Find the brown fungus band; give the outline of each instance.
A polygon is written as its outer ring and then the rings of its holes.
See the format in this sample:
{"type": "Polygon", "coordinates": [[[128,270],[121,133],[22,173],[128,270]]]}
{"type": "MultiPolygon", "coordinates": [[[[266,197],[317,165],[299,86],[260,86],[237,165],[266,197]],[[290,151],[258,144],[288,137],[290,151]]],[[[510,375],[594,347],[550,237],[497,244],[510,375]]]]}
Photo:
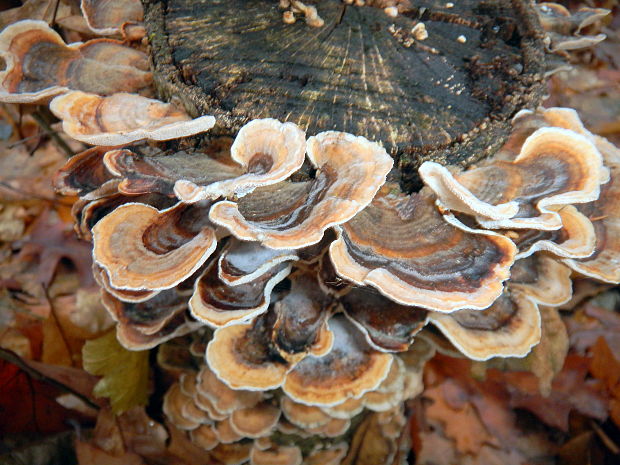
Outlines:
{"type": "Polygon", "coordinates": [[[83,43],[66,45],[60,36],[43,21],[24,20],[7,27],[0,34],[0,55],[6,63],[6,68],[0,72],[0,101],[19,103],[37,102],[72,89],[104,95],[109,95],[119,92],[134,92],[147,88],[152,81],[147,55],[118,41],[107,39],[96,39],[83,43]]]}
{"type": "Polygon", "coordinates": [[[145,139],[158,141],[182,138],[209,130],[215,125],[215,118],[208,116],[192,119],[183,111],[170,104],[128,93],[117,93],[106,97],[77,91],[73,91],[54,98],[50,104],[51,111],[63,121],[63,129],[66,134],[75,139],[88,144],[104,146],[118,146],[145,139]]]}
{"type": "Polygon", "coordinates": [[[437,163],[427,162],[420,167],[420,174],[426,184],[432,188],[439,198],[439,204],[445,208],[474,216],[482,226],[493,229],[506,228],[519,228],[552,230],[561,228],[562,223],[557,210],[558,206],[577,203],[585,203],[598,198],[604,171],[602,156],[593,143],[580,134],[559,128],[541,128],[528,137],[523,144],[519,155],[512,161],[493,160],[486,164],[455,175],[437,163]]]}
{"type": "Polygon", "coordinates": [[[328,228],[346,221],[354,216],[369,203],[384,182],[393,162],[382,147],[363,138],[339,132],[326,132],[310,138],[307,145],[308,158],[317,170],[315,178],[311,181],[293,183],[287,182],[256,190],[236,202],[224,201],[216,203],[209,214],[213,222],[230,230],[237,238],[248,241],[258,241],[270,248],[279,249],[302,248],[319,242],[328,228]]]}
{"type": "Polygon", "coordinates": [[[173,287],[190,276],[209,258],[216,246],[215,232],[207,218],[208,205],[198,204],[194,206],[179,204],[162,211],[148,205],[137,203],[131,203],[120,206],[93,226],[93,255],[96,262],[107,271],[111,285],[120,289],[135,290],[159,290],[173,287]]]}
{"type": "Polygon", "coordinates": [[[371,285],[392,300],[404,305],[416,306],[438,311],[449,312],[464,308],[481,309],[488,307],[501,293],[516,251],[514,244],[504,236],[448,223],[435,207],[434,196],[427,190],[407,197],[390,195],[378,196],[370,205],[351,220],[340,227],[340,238],[330,246],[330,255],[335,268],[339,275],[360,285],[371,285]]]}

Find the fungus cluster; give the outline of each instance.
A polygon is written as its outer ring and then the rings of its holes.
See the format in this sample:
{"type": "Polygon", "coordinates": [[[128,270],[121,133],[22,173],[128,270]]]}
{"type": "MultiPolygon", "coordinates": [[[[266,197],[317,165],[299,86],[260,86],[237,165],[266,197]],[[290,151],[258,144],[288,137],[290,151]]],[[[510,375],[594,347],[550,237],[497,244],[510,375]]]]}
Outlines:
{"type": "MultiPolygon", "coordinates": [[[[192,119],[175,106],[126,92],[143,91],[152,80],[144,54],[110,38],[68,45],[44,23],[24,20],[0,33],[0,53],[8,64],[0,76],[0,99],[30,103],[55,96],[50,105],[70,136],[95,146],[71,158],[54,180],[59,193],[80,197],[72,209],[78,236],[93,243],[94,275],[101,287],[103,303],[117,323],[117,339],[130,350],[147,350],[175,337],[191,334],[195,339],[189,349],[199,362],[198,369],[184,373],[165,395],[164,412],[171,425],[182,431],[217,464],[340,464],[351,447],[364,448],[352,431],[370,431],[377,463],[393,463],[404,422],[402,403],[422,390],[422,367],[434,350],[422,335],[437,328],[464,355],[475,360],[525,356],[541,337],[539,306],[559,306],[572,298],[571,279],[575,274],[615,284],[620,281],[620,150],[586,130],[573,110],[555,108],[521,112],[514,118],[512,134],[496,155],[464,171],[426,161],[418,171],[425,185],[419,192],[403,192],[393,160],[379,143],[348,133],[329,131],[308,136],[298,125],[267,118],[248,122],[233,138],[216,134],[197,144],[174,140],[210,130],[217,122],[210,116],[192,119]]],[[[124,19],[89,10],[99,2],[81,2],[92,30],[141,21],[139,13],[124,19]]],[[[301,8],[302,2],[281,2],[284,8],[301,8]]],[[[377,2],[389,9],[400,2],[377,2]]]]}
{"type": "Polygon", "coordinates": [[[620,151],[607,141],[586,131],[573,110],[554,108],[517,114],[511,137],[495,156],[463,172],[427,161],[419,170],[426,185],[418,192],[404,193],[395,181],[392,161],[378,143],[334,131],[308,137],[295,125],[268,119],[251,121],[233,140],[215,136],[204,147],[157,151],[143,142],[114,148],[96,147],[74,157],[56,177],[59,191],[81,196],[74,209],[78,234],[93,241],[95,274],[103,289],[104,303],[117,322],[118,339],[131,350],[150,348],[176,336],[208,327],[200,354],[205,357],[199,372],[186,374],[166,395],[165,411],[170,421],[216,458],[230,453],[239,462],[268,463],[273,454],[288,463],[313,463],[315,453],[338,455],[352,422],[378,414],[401,418],[401,402],[420,391],[425,339],[417,336],[436,327],[464,355],[475,360],[525,356],[541,337],[539,306],[559,306],[571,299],[573,273],[608,282],[619,282],[620,251],[617,240],[620,151]],[[319,438],[335,450],[301,450],[290,437],[319,438]]]}

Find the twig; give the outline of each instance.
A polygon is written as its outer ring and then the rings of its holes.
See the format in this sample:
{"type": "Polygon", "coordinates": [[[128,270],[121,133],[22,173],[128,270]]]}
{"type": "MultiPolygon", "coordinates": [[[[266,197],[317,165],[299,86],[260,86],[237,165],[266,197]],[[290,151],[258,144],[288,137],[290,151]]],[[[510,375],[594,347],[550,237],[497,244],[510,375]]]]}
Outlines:
{"type": "Polygon", "coordinates": [[[49,123],[44,115],[39,111],[35,111],[32,115],[36,122],[49,134],[59,147],[68,157],[72,157],[74,154],[73,150],[69,147],[65,141],[61,138],[57,132],[52,129],[49,123]]]}
{"type": "Polygon", "coordinates": [[[82,394],[72,388],[61,383],[45,375],[28,365],[28,363],[21,359],[18,355],[11,351],[0,347],[0,358],[19,367],[23,371],[27,373],[32,378],[49,384],[63,391],[76,396],[90,407],[99,410],[100,406],[82,394]]]}

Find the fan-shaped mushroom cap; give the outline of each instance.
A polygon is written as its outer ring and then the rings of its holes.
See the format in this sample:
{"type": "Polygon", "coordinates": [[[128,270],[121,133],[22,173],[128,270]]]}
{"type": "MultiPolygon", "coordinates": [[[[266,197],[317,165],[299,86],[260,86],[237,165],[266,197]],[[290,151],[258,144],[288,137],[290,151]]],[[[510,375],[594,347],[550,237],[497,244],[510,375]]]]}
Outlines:
{"type": "Polygon", "coordinates": [[[256,279],[280,263],[297,260],[298,256],[293,251],[285,250],[275,250],[264,247],[258,243],[240,241],[234,238],[232,238],[229,244],[221,254],[218,263],[218,276],[225,283],[230,286],[234,286],[248,283],[256,279]]]}
{"type": "Polygon", "coordinates": [[[398,450],[398,439],[406,421],[403,414],[397,408],[388,412],[374,413],[367,416],[357,428],[349,447],[349,452],[343,463],[359,463],[360,465],[383,464],[392,464],[398,450]]]}
{"type": "Polygon", "coordinates": [[[369,409],[377,412],[390,410],[395,407],[405,399],[405,366],[403,361],[397,356],[395,356],[389,373],[385,380],[378,386],[376,390],[365,393],[362,398],[364,406],[369,409]]]}
{"type": "Polygon", "coordinates": [[[233,389],[242,389],[262,391],[279,387],[283,382],[287,372],[290,369],[288,365],[272,356],[269,345],[270,338],[269,334],[270,328],[264,318],[259,317],[254,320],[253,324],[236,324],[220,328],[216,330],[207,348],[206,359],[209,366],[223,382],[233,389]]]}
{"type": "Polygon", "coordinates": [[[329,315],[328,307],[331,302],[330,298],[323,293],[313,273],[306,273],[299,271],[290,278],[292,283],[290,292],[281,300],[275,303],[273,308],[276,315],[276,319],[273,328],[272,338],[282,357],[291,362],[303,358],[319,340],[321,331],[324,326],[329,315]]]}
{"type": "Polygon", "coordinates": [[[549,49],[552,51],[573,50],[592,46],[602,41],[606,38],[606,34],[599,34],[595,36],[584,36],[580,35],[581,30],[586,27],[595,23],[609,14],[610,10],[599,8],[580,8],[576,13],[572,14],[562,5],[556,3],[545,2],[535,5],[543,28],[547,33],[549,44],[549,49]]]}
{"type": "Polygon", "coordinates": [[[291,272],[291,264],[281,263],[259,276],[254,280],[244,284],[230,286],[219,279],[217,261],[212,261],[200,277],[196,280],[194,292],[189,302],[189,306],[192,314],[195,318],[212,327],[221,327],[240,322],[248,321],[267,311],[270,301],[271,293],[275,285],[284,279],[291,272]]]}
{"type": "Polygon", "coordinates": [[[579,210],[593,223],[597,239],[594,253],[587,258],[579,259],[564,259],[563,262],[575,271],[583,275],[606,282],[613,283],[620,283],[620,154],[620,150],[603,139],[599,142],[605,145],[604,151],[606,163],[610,169],[611,179],[607,184],[603,185],[600,197],[593,202],[578,206],[579,210]]]}
{"type": "Polygon", "coordinates": [[[359,398],[350,398],[346,400],[340,404],[328,407],[320,407],[322,411],[323,411],[331,417],[341,419],[350,419],[362,412],[365,408],[364,403],[363,396],[359,398]]]}
{"type": "Polygon", "coordinates": [[[392,167],[393,161],[379,145],[363,138],[337,132],[324,132],[308,139],[308,157],[318,171],[313,181],[294,183],[289,182],[257,190],[237,202],[227,201],[217,202],[209,214],[213,222],[229,229],[233,235],[243,240],[258,241],[270,248],[279,249],[300,248],[319,242],[327,228],[347,221],[368,205],[386,179],[387,174],[392,167]]]}
{"type": "Polygon", "coordinates": [[[479,309],[488,307],[501,293],[517,248],[508,238],[493,233],[470,229],[459,223],[448,224],[434,206],[434,198],[427,189],[409,197],[383,196],[376,198],[373,203],[347,223],[339,227],[339,239],[330,246],[330,256],[337,272],[341,276],[360,285],[369,284],[391,299],[404,305],[417,306],[443,312],[449,312],[464,308],[479,309]]]}
{"type": "Polygon", "coordinates": [[[365,335],[368,343],[377,350],[389,352],[398,352],[407,350],[416,334],[426,325],[428,311],[421,309],[398,304],[367,288],[355,288],[340,299],[346,314],[351,320],[365,335]]]}
{"type": "Polygon", "coordinates": [[[266,402],[263,402],[252,407],[248,407],[236,410],[230,415],[230,420],[233,430],[244,437],[251,438],[256,438],[270,435],[275,428],[280,417],[280,409],[266,402]]]}
{"type": "Polygon", "coordinates": [[[250,454],[250,465],[302,465],[302,453],[300,448],[296,446],[281,446],[273,444],[272,447],[266,449],[262,449],[258,447],[253,447],[250,454]]]}
{"type": "Polygon", "coordinates": [[[299,127],[292,123],[282,123],[273,119],[261,119],[251,121],[240,129],[231,148],[231,158],[242,167],[244,173],[237,177],[223,180],[204,186],[200,186],[189,180],[179,180],[175,185],[175,192],[178,198],[186,202],[194,202],[202,200],[235,195],[242,196],[252,191],[257,187],[275,184],[287,178],[301,167],[304,161],[305,141],[305,134],[299,127]]]}
{"type": "Polygon", "coordinates": [[[219,444],[219,440],[215,431],[212,425],[203,424],[196,429],[190,431],[190,437],[192,442],[203,449],[208,451],[211,450],[219,444]]]}
{"type": "Polygon", "coordinates": [[[221,414],[230,414],[235,410],[254,407],[263,397],[262,393],[256,391],[234,390],[230,388],[220,380],[208,366],[202,365],[198,378],[197,391],[205,397],[210,400],[214,408],[221,414]]]}
{"type": "Polygon", "coordinates": [[[580,134],[560,128],[541,128],[527,138],[518,157],[513,162],[495,161],[454,176],[445,168],[435,162],[425,162],[420,168],[420,174],[426,184],[432,188],[445,208],[473,215],[484,227],[496,229],[507,228],[559,229],[562,224],[556,209],[549,208],[574,203],[586,203],[599,197],[599,187],[604,171],[601,155],[592,142],[580,134]]]}
{"type": "Polygon", "coordinates": [[[81,0],[81,10],[88,26],[94,33],[101,35],[111,35],[120,33],[123,25],[127,23],[137,23],[143,20],[144,13],[142,3],[138,0],[81,0]]]}
{"type": "Polygon", "coordinates": [[[215,233],[206,219],[209,205],[190,206],[179,204],[162,211],[144,204],[129,203],[119,207],[97,223],[93,229],[93,255],[96,262],[106,270],[112,286],[122,289],[137,290],[159,290],[173,287],[194,273],[208,258],[216,247],[215,233]]]}
{"type": "Polygon", "coordinates": [[[594,251],[596,243],[596,235],[592,222],[573,205],[565,205],[557,210],[562,222],[562,228],[557,230],[545,231],[531,229],[519,230],[510,234],[520,251],[516,256],[517,260],[527,257],[538,251],[547,251],[559,257],[570,258],[582,258],[589,257],[594,251]]]}
{"type": "Polygon", "coordinates": [[[304,465],[340,465],[347,453],[348,449],[348,444],[341,442],[330,446],[324,449],[315,450],[306,457],[304,461],[304,465]]]}
{"type": "Polygon", "coordinates": [[[311,428],[304,429],[309,433],[323,437],[331,438],[335,438],[343,435],[350,429],[351,423],[349,419],[334,419],[336,418],[330,420],[327,424],[311,428]]]}
{"type": "Polygon", "coordinates": [[[54,98],[50,104],[50,109],[63,123],[63,129],[66,134],[75,139],[92,145],[117,146],[144,139],[161,141],[186,137],[210,130],[215,124],[215,118],[211,116],[203,116],[192,120],[184,111],[171,104],[129,93],[117,93],[110,96],[101,96],[74,90],[54,98]]]}
{"type": "Polygon", "coordinates": [[[191,374],[185,373],[181,376],[179,384],[183,394],[193,400],[190,402],[184,402],[181,409],[181,412],[184,417],[193,421],[199,422],[201,424],[211,424],[212,421],[209,415],[196,404],[195,399],[196,390],[195,386],[196,380],[196,374],[192,372],[191,374]]]}
{"type": "Polygon", "coordinates": [[[517,260],[511,269],[511,274],[510,285],[511,289],[521,290],[537,303],[542,305],[553,306],[559,306],[569,301],[572,295],[572,282],[570,278],[571,274],[570,268],[548,255],[537,253],[526,258],[517,260]]]}
{"type": "Polygon", "coordinates": [[[170,321],[157,332],[152,334],[146,334],[129,325],[124,325],[120,324],[116,326],[116,333],[119,343],[129,350],[149,350],[169,340],[192,332],[200,328],[201,324],[188,318],[185,313],[178,313],[170,321]]]}
{"type": "Polygon", "coordinates": [[[162,330],[177,314],[182,312],[187,309],[186,297],[178,293],[176,289],[172,289],[163,291],[145,302],[136,303],[122,302],[107,292],[102,291],[102,303],[115,321],[122,325],[130,326],[135,329],[146,335],[150,335],[155,334],[162,330]]]}
{"type": "Polygon", "coordinates": [[[192,399],[181,391],[180,384],[176,382],[165,394],[163,402],[163,411],[164,413],[176,427],[182,430],[192,430],[197,428],[201,425],[199,421],[192,420],[185,418],[182,414],[183,405],[192,403],[192,399]]]}
{"type": "Polygon", "coordinates": [[[212,456],[216,459],[218,464],[221,463],[224,465],[240,465],[249,460],[252,446],[252,442],[237,442],[239,443],[225,444],[220,444],[211,451],[212,456]]]}
{"type": "Polygon", "coordinates": [[[147,194],[139,196],[127,196],[118,192],[118,180],[114,179],[105,183],[99,188],[79,198],[74,204],[72,208],[72,215],[75,219],[75,231],[82,240],[92,241],[92,229],[98,221],[122,205],[129,203],[138,203],[145,204],[158,209],[166,209],[174,205],[174,200],[157,194],[147,194]]]}
{"type": "Polygon", "coordinates": [[[215,432],[220,442],[224,444],[229,444],[234,443],[243,439],[243,435],[240,434],[235,431],[232,426],[230,417],[228,417],[223,420],[218,422],[215,427],[215,432]]]}
{"type": "Polygon", "coordinates": [[[167,195],[174,195],[174,185],[179,180],[190,180],[194,183],[201,185],[208,185],[241,176],[244,172],[230,157],[230,148],[231,140],[227,138],[216,138],[204,150],[187,152],[183,151],[172,153],[143,153],[143,147],[121,150],[112,150],[104,155],[104,163],[110,172],[123,179],[119,187],[120,191],[129,194],[140,194],[150,192],[157,192],[167,195]]]}
{"type": "Polygon", "coordinates": [[[104,153],[110,149],[107,147],[93,147],[70,158],[67,162],[56,174],[53,181],[54,187],[60,194],[67,196],[81,196],[98,188],[105,183],[113,179],[113,175],[106,169],[102,162],[104,153]]]}
{"type": "Polygon", "coordinates": [[[437,326],[448,339],[464,354],[468,357],[475,360],[486,360],[493,357],[523,357],[540,341],[541,333],[541,320],[537,304],[524,293],[517,291],[511,292],[507,291],[499,297],[493,305],[482,311],[463,310],[449,315],[431,312],[430,321],[437,326]]]}
{"type": "Polygon", "coordinates": [[[78,90],[107,95],[119,92],[132,92],[147,87],[152,82],[152,76],[149,70],[148,58],[144,53],[128,47],[117,41],[106,39],[97,39],[82,43],[66,45],[60,36],[43,21],[25,20],[10,25],[0,33],[0,57],[4,59],[6,66],[0,73],[0,101],[20,103],[36,102],[48,97],[70,90],[78,90]]]}
{"type": "Polygon", "coordinates": [[[93,267],[93,276],[95,280],[104,291],[122,302],[135,303],[145,302],[157,295],[161,291],[141,290],[136,291],[130,290],[123,290],[114,288],[109,282],[109,278],[105,270],[94,262],[93,267]]]}
{"type": "Polygon", "coordinates": [[[283,396],[280,401],[281,408],[283,413],[290,422],[302,429],[322,426],[328,423],[332,418],[319,407],[306,405],[295,402],[286,396],[283,396]]]}
{"type": "Polygon", "coordinates": [[[329,322],[331,330],[335,333],[334,344],[331,351],[326,355],[320,358],[309,356],[305,358],[288,374],[282,387],[284,392],[294,401],[308,405],[322,405],[327,406],[336,405],[343,402],[349,398],[359,397],[366,392],[374,389],[384,380],[388,373],[392,362],[392,355],[375,351],[367,345],[361,335],[344,316],[335,316],[329,322]]]}

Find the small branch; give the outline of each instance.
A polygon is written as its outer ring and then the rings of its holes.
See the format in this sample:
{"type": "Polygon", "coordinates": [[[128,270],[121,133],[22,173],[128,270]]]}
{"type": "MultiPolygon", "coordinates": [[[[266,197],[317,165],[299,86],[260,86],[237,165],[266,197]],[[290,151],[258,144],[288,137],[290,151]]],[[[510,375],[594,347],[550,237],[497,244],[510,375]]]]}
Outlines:
{"type": "Polygon", "coordinates": [[[99,410],[100,406],[87,397],[71,388],[41,373],[32,367],[20,357],[12,351],[2,348],[0,348],[0,358],[19,367],[23,371],[27,373],[32,379],[50,384],[60,390],[71,394],[77,397],[90,407],[99,410]]]}

